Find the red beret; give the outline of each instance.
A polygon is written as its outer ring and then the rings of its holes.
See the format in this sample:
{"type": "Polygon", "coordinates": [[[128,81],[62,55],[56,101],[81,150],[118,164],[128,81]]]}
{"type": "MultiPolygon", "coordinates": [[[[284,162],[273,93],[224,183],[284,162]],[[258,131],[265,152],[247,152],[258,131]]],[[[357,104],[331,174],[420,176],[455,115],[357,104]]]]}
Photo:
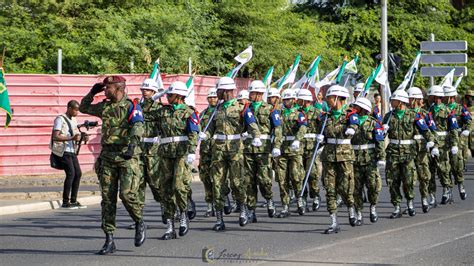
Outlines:
{"type": "Polygon", "coordinates": [[[122,76],[109,76],[105,78],[103,82],[105,84],[124,83],[126,82],[126,79],[122,76]]]}

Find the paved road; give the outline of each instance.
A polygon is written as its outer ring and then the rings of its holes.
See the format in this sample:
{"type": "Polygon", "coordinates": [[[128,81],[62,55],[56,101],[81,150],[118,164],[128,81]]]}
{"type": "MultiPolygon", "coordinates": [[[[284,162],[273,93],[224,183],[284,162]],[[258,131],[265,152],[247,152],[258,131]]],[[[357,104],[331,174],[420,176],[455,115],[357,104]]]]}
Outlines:
{"type": "MultiPolygon", "coordinates": [[[[0,223],[0,265],[24,265],[37,264],[60,265],[138,265],[165,264],[186,265],[205,264],[202,254],[213,252],[216,264],[304,264],[308,263],[337,264],[345,263],[356,264],[378,263],[387,264],[474,264],[473,246],[474,242],[474,166],[471,162],[468,168],[466,186],[470,193],[467,201],[461,201],[456,190],[454,204],[435,208],[427,214],[422,214],[417,194],[417,216],[410,218],[406,216],[396,220],[387,219],[392,209],[388,199],[387,187],[383,187],[379,208],[380,221],[372,225],[367,217],[368,206],[364,211],[366,225],[353,228],[348,224],[347,214],[344,207],[340,209],[339,221],[342,225],[342,233],[327,236],[321,233],[328,227],[329,220],[324,203],[320,211],[300,216],[295,212],[287,219],[267,218],[266,209],[258,208],[258,223],[249,225],[244,228],[239,227],[236,214],[225,217],[227,232],[218,233],[211,230],[215,219],[201,217],[205,207],[203,200],[203,186],[199,183],[193,183],[194,196],[197,201],[199,215],[192,221],[190,233],[183,238],[170,241],[158,240],[164,232],[164,226],[161,222],[159,206],[149,199],[145,211],[146,221],[149,225],[148,238],[144,246],[136,249],[133,245],[133,231],[124,229],[131,221],[123,207],[119,209],[117,224],[119,228],[115,234],[118,251],[112,256],[98,256],[93,254],[103,245],[103,234],[100,228],[100,206],[91,206],[87,209],[77,210],[61,210],[2,217],[0,223]]],[[[441,197],[441,188],[438,188],[438,198],[441,197]]],[[[279,198],[276,191],[275,199],[279,198]]]]}

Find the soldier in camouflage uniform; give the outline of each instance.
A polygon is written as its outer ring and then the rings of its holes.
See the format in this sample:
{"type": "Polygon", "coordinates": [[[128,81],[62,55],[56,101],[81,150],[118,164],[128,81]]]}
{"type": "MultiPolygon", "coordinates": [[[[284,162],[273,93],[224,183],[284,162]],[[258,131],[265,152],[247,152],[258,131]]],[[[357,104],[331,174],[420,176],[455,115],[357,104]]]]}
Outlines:
{"type": "Polygon", "coordinates": [[[436,186],[435,181],[433,177],[437,172],[443,188],[443,194],[441,204],[445,204],[451,201],[452,197],[452,189],[453,185],[450,176],[451,167],[449,160],[449,153],[453,154],[457,154],[458,150],[458,138],[459,140],[457,129],[458,129],[457,120],[455,114],[449,111],[443,103],[444,91],[442,87],[438,86],[432,86],[429,91],[428,94],[431,99],[432,104],[429,111],[436,125],[436,129],[434,133],[439,148],[431,150],[432,160],[430,167],[432,178],[431,189],[434,193],[436,186]]]}
{"type": "Polygon", "coordinates": [[[381,167],[385,165],[384,139],[383,128],[380,122],[371,115],[372,109],[371,101],[361,96],[353,103],[353,108],[357,111],[359,118],[358,128],[351,141],[353,150],[355,154],[354,169],[355,184],[354,195],[355,208],[357,217],[356,225],[361,226],[363,223],[362,211],[363,207],[363,192],[365,186],[368,190],[368,200],[370,203],[370,221],[373,223],[377,222],[378,218],[376,207],[382,186],[382,181],[377,166],[381,167]]]}
{"type": "MultiPolygon", "coordinates": [[[[468,109],[471,114],[471,118],[474,111],[473,99],[472,99],[474,96],[474,90],[471,88],[465,93],[463,101],[463,105],[465,105],[468,109]]],[[[471,157],[474,157],[474,134],[470,134],[469,137],[468,144],[468,148],[471,152],[471,157]]],[[[467,151],[466,150],[464,157],[463,155],[465,162],[465,168],[466,166],[466,161],[468,157],[467,155],[467,151]]],[[[471,122],[471,127],[470,132],[472,132],[472,124],[471,122]]]]}
{"type": "MultiPolygon", "coordinates": [[[[431,177],[431,173],[429,167],[429,150],[434,146],[434,142],[427,142],[421,134],[418,134],[414,136],[416,154],[415,159],[416,175],[419,182],[419,187],[422,203],[422,209],[425,214],[430,211],[430,205],[428,200],[429,192],[429,188],[431,177]]],[[[413,87],[408,90],[409,102],[409,106],[417,115],[420,119],[424,119],[430,130],[436,130],[435,124],[427,110],[423,109],[423,95],[422,90],[416,87],[413,87]]]]}
{"type": "Polygon", "coordinates": [[[166,222],[167,228],[165,233],[162,237],[163,241],[176,238],[176,233],[174,227],[174,213],[179,210],[180,220],[179,235],[183,236],[187,234],[189,228],[188,205],[188,197],[191,180],[190,168],[195,158],[195,152],[197,144],[197,139],[199,131],[199,118],[197,113],[191,108],[184,103],[184,99],[188,94],[188,90],[185,83],[179,81],[175,81],[170,86],[167,93],[167,99],[170,104],[162,107],[155,112],[155,117],[161,137],[158,151],[159,159],[159,167],[161,175],[160,180],[160,190],[163,202],[164,216],[166,222]]]}
{"type": "Polygon", "coordinates": [[[82,100],[79,108],[81,112],[98,117],[102,119],[101,140],[102,148],[97,169],[102,195],[102,228],[106,236],[106,241],[98,254],[103,255],[113,253],[116,249],[113,236],[116,226],[115,220],[116,216],[117,192],[129,214],[136,223],[135,246],[141,246],[146,238],[146,226],[142,218],[142,205],[140,201],[138,192],[141,173],[139,163],[139,157],[141,150],[139,146],[143,133],[143,118],[140,106],[128,99],[125,90],[125,78],[118,76],[109,76],[104,79],[103,83],[96,83],[88,94],[82,100]],[[105,90],[106,99],[99,103],[93,105],[94,95],[105,90]]]}
{"type": "Polygon", "coordinates": [[[249,211],[250,222],[257,222],[255,211],[257,202],[258,192],[259,187],[260,191],[267,204],[268,217],[274,217],[275,213],[275,207],[273,202],[272,183],[272,170],[270,152],[273,157],[277,157],[281,154],[278,148],[272,148],[272,133],[276,143],[281,137],[281,121],[279,112],[270,105],[262,101],[263,95],[266,91],[266,87],[261,80],[255,80],[250,85],[249,90],[251,103],[244,108],[244,115],[247,126],[251,121],[257,124],[262,142],[262,146],[256,147],[252,145],[253,138],[248,137],[244,138],[244,179],[247,186],[247,203],[249,211]]]}
{"type": "Polygon", "coordinates": [[[391,103],[393,110],[384,116],[384,131],[389,140],[389,144],[386,150],[387,161],[386,174],[386,181],[390,191],[391,199],[394,209],[390,217],[392,219],[401,217],[400,205],[402,198],[400,190],[401,185],[407,202],[408,212],[409,216],[415,216],[416,213],[413,202],[415,196],[414,187],[414,178],[416,169],[414,163],[415,155],[414,139],[418,132],[430,143],[433,143],[434,139],[424,119],[420,114],[408,109],[409,98],[407,93],[403,90],[396,90],[391,97],[391,103]]]}
{"type": "MultiPolygon", "coordinates": [[[[467,195],[465,189],[464,184],[464,175],[463,175],[465,159],[463,157],[468,145],[468,138],[470,134],[470,130],[472,125],[472,118],[467,106],[461,105],[456,103],[457,90],[452,86],[445,86],[444,89],[445,96],[446,98],[448,111],[456,116],[457,120],[457,123],[459,127],[458,132],[458,136],[459,140],[458,145],[460,150],[455,153],[453,151],[453,148],[450,157],[451,172],[454,178],[455,184],[458,185],[458,190],[460,194],[460,199],[465,200],[467,195]]],[[[451,174],[450,177],[451,180],[451,174]]]]}
{"type": "MultiPolygon", "coordinates": [[[[225,200],[223,187],[227,182],[228,177],[231,181],[232,190],[236,192],[236,200],[241,209],[239,217],[239,222],[240,226],[244,226],[248,223],[248,219],[246,203],[246,188],[244,183],[242,174],[243,162],[241,134],[244,130],[244,119],[242,116],[243,106],[233,98],[233,92],[236,88],[233,78],[228,77],[224,77],[219,79],[217,86],[217,93],[219,100],[223,100],[222,104],[218,105],[215,117],[212,121],[208,131],[213,137],[212,151],[211,174],[213,185],[213,189],[214,203],[216,210],[217,221],[212,230],[219,231],[225,230],[225,225],[223,219],[223,212],[225,200]]],[[[260,134],[256,123],[247,123],[248,133],[253,137],[252,145],[257,147],[262,145],[261,140],[259,138],[260,134]]]]}
{"type": "Polygon", "coordinates": [[[289,185],[290,181],[298,197],[298,201],[297,205],[299,214],[303,216],[305,209],[304,202],[301,195],[304,176],[303,163],[303,146],[300,144],[307,130],[307,121],[305,115],[295,107],[296,94],[294,90],[290,89],[286,89],[282,94],[282,98],[284,105],[282,112],[282,138],[275,140],[274,147],[281,150],[281,156],[276,159],[277,164],[276,179],[279,185],[281,199],[283,207],[282,211],[278,215],[279,218],[284,218],[290,216],[289,207],[290,200],[289,193],[289,185]]]}
{"type": "MultiPolygon", "coordinates": [[[[298,106],[301,106],[301,110],[306,117],[308,123],[307,130],[304,136],[303,143],[303,163],[305,171],[307,171],[311,162],[316,143],[316,135],[318,134],[317,129],[320,128],[320,119],[321,111],[312,105],[313,101],[312,93],[306,89],[300,89],[297,95],[298,106]]],[[[309,195],[312,200],[312,210],[315,211],[320,208],[320,188],[318,184],[319,182],[319,167],[316,159],[313,163],[312,169],[308,181],[309,195]]],[[[306,203],[307,190],[305,191],[304,198],[304,202],[306,203]]],[[[320,146],[318,154],[323,150],[320,146]]]]}
{"type": "MultiPolygon", "coordinates": [[[[354,205],[354,179],[353,162],[355,158],[351,144],[351,140],[358,126],[358,116],[356,112],[347,108],[346,103],[349,93],[347,89],[338,85],[333,85],[328,90],[326,94],[327,103],[330,109],[329,113],[326,114],[326,123],[323,134],[317,134],[317,141],[322,143],[325,140],[324,148],[321,154],[323,184],[326,191],[327,207],[331,220],[331,226],[324,232],[327,234],[340,232],[340,228],[337,219],[337,211],[336,194],[339,194],[348,208],[350,225],[355,226],[356,219],[354,205]]],[[[317,132],[321,132],[320,128],[317,132]]]]}

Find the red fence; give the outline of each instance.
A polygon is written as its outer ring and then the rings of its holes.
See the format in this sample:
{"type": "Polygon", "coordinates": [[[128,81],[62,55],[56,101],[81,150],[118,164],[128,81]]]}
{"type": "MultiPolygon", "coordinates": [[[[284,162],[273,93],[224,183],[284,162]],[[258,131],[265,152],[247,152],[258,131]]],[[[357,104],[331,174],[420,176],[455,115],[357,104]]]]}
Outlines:
{"type": "MultiPolygon", "coordinates": [[[[80,100],[90,89],[93,84],[102,80],[104,76],[92,75],[56,75],[6,74],[6,80],[13,116],[10,126],[6,129],[0,128],[0,175],[33,175],[55,173],[59,172],[49,167],[49,159],[50,151],[48,147],[54,118],[58,115],[66,111],[67,102],[73,99],[80,100]]],[[[79,159],[83,171],[91,171],[95,159],[100,152],[100,127],[89,130],[90,141],[81,148],[79,159]]],[[[218,78],[209,76],[196,76],[194,80],[196,101],[196,107],[200,112],[207,104],[206,99],[207,91],[214,86],[218,78]]],[[[147,75],[141,74],[126,74],[128,93],[130,98],[141,97],[139,87],[147,75]]],[[[188,75],[167,75],[164,79],[165,87],[175,80],[187,81],[188,75]]],[[[80,113],[77,118],[79,124],[85,120],[94,121],[99,119],[80,113]]],[[[248,86],[248,79],[237,80],[237,86],[242,89],[248,86]]],[[[5,124],[5,115],[0,113],[0,127],[5,124]]],[[[98,96],[95,101],[100,101],[102,96],[98,96]]]]}

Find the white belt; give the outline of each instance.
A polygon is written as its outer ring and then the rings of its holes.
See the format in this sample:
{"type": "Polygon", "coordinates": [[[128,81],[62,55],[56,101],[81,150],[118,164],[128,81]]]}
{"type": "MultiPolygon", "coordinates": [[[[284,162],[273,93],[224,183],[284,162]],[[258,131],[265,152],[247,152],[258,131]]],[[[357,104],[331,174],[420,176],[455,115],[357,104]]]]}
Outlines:
{"type": "Polygon", "coordinates": [[[375,148],[375,144],[365,144],[361,145],[352,145],[352,148],[355,150],[364,150],[371,149],[375,148]]]}
{"type": "Polygon", "coordinates": [[[269,135],[260,135],[260,139],[269,140],[271,139],[271,136],[269,135]]]}
{"type": "Polygon", "coordinates": [[[318,134],[312,133],[307,133],[309,134],[304,134],[304,138],[316,139],[317,135],[318,134]]]}
{"type": "Polygon", "coordinates": [[[342,139],[328,138],[326,142],[329,144],[351,144],[351,139],[342,139]]]}
{"type": "Polygon", "coordinates": [[[412,140],[404,140],[390,139],[390,143],[392,144],[401,145],[409,145],[414,143],[414,141],[412,140]]]}
{"type": "Polygon", "coordinates": [[[425,138],[424,139],[423,135],[415,135],[414,138],[414,140],[424,140],[425,138]]]}
{"type": "Polygon", "coordinates": [[[284,140],[289,141],[295,140],[297,138],[294,136],[284,136],[284,140]]]}
{"type": "Polygon", "coordinates": [[[188,137],[186,136],[176,136],[174,137],[170,137],[162,138],[160,144],[165,144],[169,143],[176,142],[188,141],[188,137]]]}
{"type": "Polygon", "coordinates": [[[447,131],[442,131],[440,132],[436,131],[436,134],[439,136],[447,136],[447,131]]]}
{"type": "Polygon", "coordinates": [[[160,143],[160,137],[156,137],[152,138],[143,138],[142,142],[147,143],[160,143]]]}
{"type": "Polygon", "coordinates": [[[227,135],[217,134],[213,136],[213,139],[218,140],[237,140],[241,139],[241,135],[239,134],[231,135],[227,135]]]}

